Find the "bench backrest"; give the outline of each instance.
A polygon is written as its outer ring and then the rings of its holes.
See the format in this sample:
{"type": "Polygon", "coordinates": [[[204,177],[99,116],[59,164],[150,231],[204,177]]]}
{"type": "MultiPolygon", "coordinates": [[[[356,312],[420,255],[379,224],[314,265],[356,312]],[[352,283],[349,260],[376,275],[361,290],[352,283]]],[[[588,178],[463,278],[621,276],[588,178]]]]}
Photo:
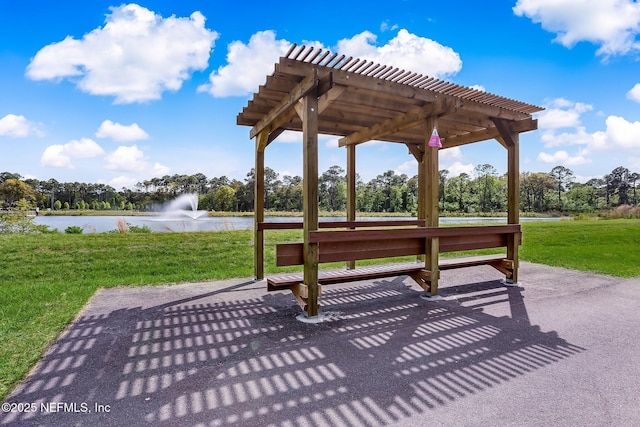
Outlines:
{"type": "MultiPolygon", "coordinates": [[[[519,223],[509,225],[468,227],[425,227],[398,229],[368,230],[315,231],[310,233],[310,242],[319,244],[319,262],[322,263],[416,255],[425,254],[426,238],[439,237],[439,253],[501,247],[507,246],[508,236],[517,233],[519,245],[521,240],[521,229],[519,223]]],[[[276,245],[276,266],[303,265],[303,243],[291,243],[276,245]]]]}

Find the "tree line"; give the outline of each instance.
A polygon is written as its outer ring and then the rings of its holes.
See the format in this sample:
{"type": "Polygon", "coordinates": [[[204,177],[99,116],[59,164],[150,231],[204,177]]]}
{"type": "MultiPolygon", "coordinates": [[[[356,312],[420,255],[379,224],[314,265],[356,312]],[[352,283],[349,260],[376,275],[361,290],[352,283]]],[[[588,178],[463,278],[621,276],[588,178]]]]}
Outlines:
{"type": "MultiPolygon", "coordinates": [[[[241,181],[224,176],[208,178],[203,173],[157,177],[137,183],[134,187],[117,190],[110,185],[50,180],[24,179],[18,174],[6,172],[0,173],[0,208],[7,209],[18,205],[32,208],[57,210],[64,209],[125,210],[152,211],[161,209],[162,205],[184,193],[199,193],[199,209],[244,212],[253,211],[254,197],[254,169],[241,181]]],[[[575,183],[573,171],[563,166],[556,166],[549,172],[525,172],[520,175],[521,211],[526,212],[548,212],[591,213],[622,205],[636,205],[639,175],[620,165],[602,178],[594,178],[585,183],[575,183]]],[[[476,166],[473,176],[465,173],[450,177],[447,170],[439,171],[440,211],[453,213],[487,213],[504,212],[507,208],[507,176],[500,175],[490,163],[476,166]]],[[[356,186],[357,210],[363,212],[415,213],[417,208],[418,178],[396,173],[390,170],[365,183],[358,175],[356,186]]],[[[265,170],[265,209],[275,211],[301,211],[303,204],[302,178],[298,176],[280,175],[268,167],[265,170]]],[[[332,212],[346,210],[346,173],[340,166],[333,166],[319,175],[319,205],[321,210],[332,212]]]]}

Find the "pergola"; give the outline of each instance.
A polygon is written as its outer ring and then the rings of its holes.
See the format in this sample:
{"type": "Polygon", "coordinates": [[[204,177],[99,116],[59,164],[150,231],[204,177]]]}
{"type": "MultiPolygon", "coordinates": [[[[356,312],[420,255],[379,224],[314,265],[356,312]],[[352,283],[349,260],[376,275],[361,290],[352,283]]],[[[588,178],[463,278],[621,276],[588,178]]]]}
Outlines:
{"type": "Polygon", "coordinates": [[[278,265],[303,264],[303,275],[268,281],[270,290],[286,287],[290,288],[309,317],[318,313],[319,281],[328,283],[388,275],[409,274],[433,296],[437,296],[440,269],[487,263],[502,272],[509,281],[518,282],[518,248],[521,238],[519,223],[519,134],[537,129],[537,121],[530,115],[543,109],[536,106],[396,68],[311,47],[294,45],[275,65],[274,71],[237,117],[237,125],[251,126],[250,137],[256,138],[255,161],[255,277],[264,279],[264,229],[303,227],[303,240],[301,244],[278,245],[278,265]],[[439,174],[438,149],[427,144],[434,128],[438,131],[443,149],[494,139],[506,149],[508,160],[508,226],[439,228],[439,174]],[[356,220],[356,146],[371,140],[405,144],[418,163],[418,221],[385,222],[387,229],[355,229],[379,224],[356,220]],[[303,132],[303,224],[275,224],[264,221],[264,154],[266,147],[285,130],[303,132]],[[347,166],[347,221],[340,223],[318,223],[318,134],[340,135],[339,145],[346,148],[347,166]],[[354,273],[355,260],[417,254],[422,264],[404,269],[379,269],[368,275],[354,273]],[[439,252],[506,246],[506,256],[485,258],[442,264],[439,259],[439,252]],[[350,269],[329,279],[319,277],[318,263],[346,260],[350,269]],[[338,231],[319,231],[319,227],[347,229],[338,231]]]}

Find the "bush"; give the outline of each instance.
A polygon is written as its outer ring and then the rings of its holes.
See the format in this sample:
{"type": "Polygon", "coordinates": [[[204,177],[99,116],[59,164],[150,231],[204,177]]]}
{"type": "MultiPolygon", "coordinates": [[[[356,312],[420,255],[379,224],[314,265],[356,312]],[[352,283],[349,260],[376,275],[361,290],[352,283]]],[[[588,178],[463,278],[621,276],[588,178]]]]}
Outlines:
{"type": "Polygon", "coordinates": [[[10,212],[6,212],[0,213],[0,234],[19,234],[42,233],[52,232],[47,226],[36,224],[25,211],[12,211],[10,212]]]}
{"type": "Polygon", "coordinates": [[[635,207],[627,205],[621,205],[616,208],[611,210],[601,212],[600,216],[605,219],[618,219],[622,218],[627,219],[631,219],[640,218],[640,207],[635,207]]]}
{"type": "Polygon", "coordinates": [[[70,226],[65,229],[65,233],[68,234],[82,234],[83,232],[83,228],[79,226],[70,226]]]}
{"type": "Polygon", "coordinates": [[[137,226],[129,224],[128,225],[129,231],[133,233],[150,233],[152,232],[151,228],[146,225],[141,226],[137,226]]]}

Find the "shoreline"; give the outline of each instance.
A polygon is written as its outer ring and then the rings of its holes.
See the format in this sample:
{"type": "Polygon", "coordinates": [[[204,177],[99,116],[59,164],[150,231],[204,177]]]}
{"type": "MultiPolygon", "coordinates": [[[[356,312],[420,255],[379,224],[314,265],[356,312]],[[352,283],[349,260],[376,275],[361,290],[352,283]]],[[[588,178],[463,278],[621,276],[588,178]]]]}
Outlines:
{"type": "MultiPolygon", "coordinates": [[[[97,216],[112,216],[116,217],[121,216],[159,216],[162,212],[149,212],[118,210],[73,210],[43,211],[41,210],[38,216],[84,216],[88,217],[97,216]]],[[[506,212],[486,212],[462,213],[440,212],[440,217],[507,217],[506,212]]],[[[407,212],[357,212],[356,217],[383,217],[416,218],[415,213],[407,212]]],[[[210,211],[207,216],[214,217],[254,217],[254,212],[218,212],[210,211]]],[[[556,212],[546,213],[522,213],[521,211],[520,216],[524,218],[569,217],[573,217],[573,215],[563,215],[556,212]]],[[[304,213],[300,212],[266,211],[264,217],[302,217],[304,213]]],[[[346,212],[342,211],[334,212],[319,212],[319,217],[346,217],[346,212]]]]}

